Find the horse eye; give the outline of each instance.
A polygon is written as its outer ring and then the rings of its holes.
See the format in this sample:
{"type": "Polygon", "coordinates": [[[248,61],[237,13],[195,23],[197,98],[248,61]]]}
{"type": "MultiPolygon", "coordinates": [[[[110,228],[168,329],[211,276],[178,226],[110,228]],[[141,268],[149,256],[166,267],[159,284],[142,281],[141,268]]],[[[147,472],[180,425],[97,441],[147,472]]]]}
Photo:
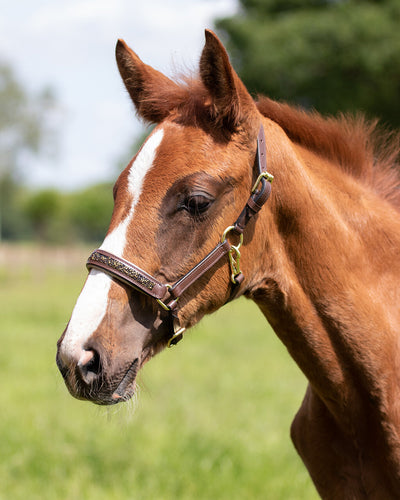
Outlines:
{"type": "Polygon", "coordinates": [[[197,195],[192,195],[185,199],[183,208],[187,210],[191,216],[196,216],[201,215],[205,213],[211,205],[213,200],[210,198],[203,195],[195,194],[197,195]]]}

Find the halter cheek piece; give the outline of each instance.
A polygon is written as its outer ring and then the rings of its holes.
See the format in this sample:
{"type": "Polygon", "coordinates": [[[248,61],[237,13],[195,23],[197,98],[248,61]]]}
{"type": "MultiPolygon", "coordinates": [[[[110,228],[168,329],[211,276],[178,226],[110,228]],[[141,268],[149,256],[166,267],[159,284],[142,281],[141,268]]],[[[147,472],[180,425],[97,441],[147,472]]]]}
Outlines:
{"type": "Polygon", "coordinates": [[[240,270],[240,250],[243,240],[243,232],[250,219],[259,211],[270,196],[273,176],[266,171],[266,149],[264,129],[261,124],[257,139],[257,149],[255,163],[257,174],[257,179],[252,189],[250,197],[235,223],[226,229],[216,247],[185,275],[172,285],[163,283],[131,263],[119,257],[100,249],[95,250],[89,257],[86,265],[89,270],[93,268],[100,270],[108,274],[113,278],[155,299],[163,309],[169,312],[170,335],[168,346],[175,345],[182,337],[186,327],[180,326],[178,316],[178,300],[185,291],[215,265],[219,261],[228,254],[231,271],[231,282],[237,286],[241,284],[244,278],[240,270]],[[235,245],[231,244],[228,237],[233,232],[239,239],[239,243],[235,245]]]}

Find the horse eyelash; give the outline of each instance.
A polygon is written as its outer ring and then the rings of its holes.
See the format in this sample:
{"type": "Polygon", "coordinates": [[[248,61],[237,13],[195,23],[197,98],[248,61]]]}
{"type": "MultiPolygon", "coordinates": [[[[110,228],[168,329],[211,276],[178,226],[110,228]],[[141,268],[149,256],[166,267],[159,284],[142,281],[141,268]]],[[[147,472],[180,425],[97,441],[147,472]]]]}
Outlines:
{"type": "Polygon", "coordinates": [[[191,196],[187,196],[179,206],[178,209],[181,210],[185,210],[194,218],[199,220],[203,220],[208,210],[213,203],[214,199],[208,196],[198,193],[200,194],[192,194],[191,196]],[[205,201],[204,205],[206,205],[204,209],[205,210],[197,211],[198,206],[197,206],[195,201],[194,203],[194,207],[196,211],[193,211],[193,207],[190,206],[190,202],[197,198],[201,198],[205,201]]]}

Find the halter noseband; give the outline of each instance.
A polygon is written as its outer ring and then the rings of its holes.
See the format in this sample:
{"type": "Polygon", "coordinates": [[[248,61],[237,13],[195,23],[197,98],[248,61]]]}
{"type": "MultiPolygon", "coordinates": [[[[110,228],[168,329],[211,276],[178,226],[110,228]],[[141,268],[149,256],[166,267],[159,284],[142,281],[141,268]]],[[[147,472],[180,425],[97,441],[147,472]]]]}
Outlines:
{"type": "Polygon", "coordinates": [[[234,285],[240,285],[244,278],[240,270],[240,250],[243,240],[243,232],[250,219],[259,211],[270,196],[273,176],[266,171],[266,149],[264,129],[261,123],[257,139],[257,149],[255,163],[257,171],[257,179],[252,189],[250,197],[235,223],[225,230],[220,241],[210,253],[205,256],[202,260],[185,275],[172,285],[163,283],[131,263],[100,248],[94,251],[89,257],[86,264],[88,270],[93,268],[103,271],[115,279],[155,299],[163,309],[169,312],[170,330],[171,334],[168,343],[168,347],[177,343],[182,337],[186,327],[180,326],[177,313],[178,307],[178,299],[189,287],[199,279],[228,253],[231,270],[231,280],[234,285]],[[235,246],[229,242],[228,236],[231,232],[239,236],[239,243],[235,246]]]}

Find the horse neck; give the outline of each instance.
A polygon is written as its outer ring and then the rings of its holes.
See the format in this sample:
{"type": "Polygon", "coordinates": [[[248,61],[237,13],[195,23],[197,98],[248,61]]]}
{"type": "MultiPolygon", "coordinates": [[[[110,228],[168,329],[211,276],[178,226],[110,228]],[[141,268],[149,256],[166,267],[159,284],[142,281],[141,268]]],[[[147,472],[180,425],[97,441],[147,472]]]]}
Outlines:
{"type": "Polygon", "coordinates": [[[371,290],[374,295],[382,272],[386,273],[391,266],[399,271],[397,252],[400,242],[400,226],[396,225],[397,242],[382,250],[382,236],[388,237],[392,230],[395,211],[335,165],[302,148],[291,143],[281,130],[270,124],[266,125],[266,133],[273,143],[283,145],[277,152],[269,151],[269,161],[275,177],[271,202],[259,220],[264,238],[259,239],[260,258],[248,294],[256,302],[313,386],[329,400],[341,400],[349,390],[347,380],[349,375],[343,366],[354,363],[353,369],[364,386],[370,384],[372,375],[357,366],[361,361],[355,357],[350,360],[343,360],[351,353],[370,349],[371,357],[380,358],[379,343],[374,344],[374,337],[387,323],[380,313],[381,305],[371,306],[371,290]]]}

